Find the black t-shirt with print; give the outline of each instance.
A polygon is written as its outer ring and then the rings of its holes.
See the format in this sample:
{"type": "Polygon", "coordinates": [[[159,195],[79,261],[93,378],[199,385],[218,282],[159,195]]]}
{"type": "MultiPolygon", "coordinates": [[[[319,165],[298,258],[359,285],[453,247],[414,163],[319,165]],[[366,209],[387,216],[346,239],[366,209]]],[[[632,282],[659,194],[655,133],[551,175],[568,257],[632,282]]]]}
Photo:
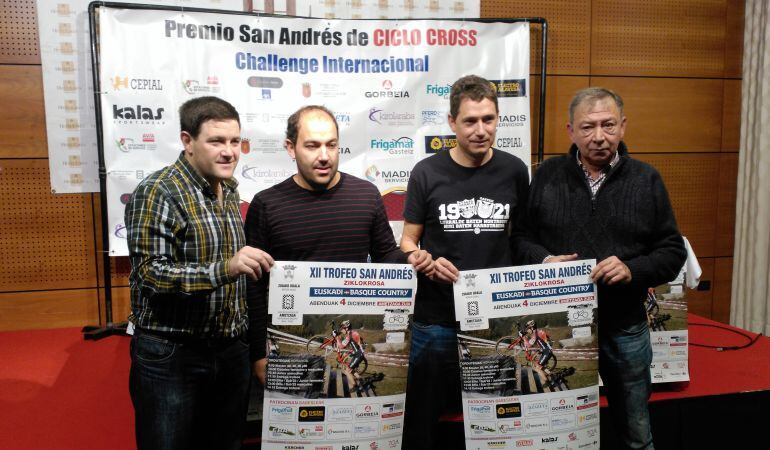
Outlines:
{"type": "MultiPolygon", "coordinates": [[[[443,257],[449,260],[460,270],[481,269],[508,266],[512,264],[509,242],[509,225],[519,212],[527,198],[529,179],[527,168],[519,158],[493,148],[493,156],[487,163],[477,168],[464,167],[453,161],[448,151],[444,151],[419,162],[412,171],[408,186],[404,215],[406,221],[424,226],[420,245],[436,259],[443,257]]],[[[418,282],[415,309],[415,320],[425,323],[454,326],[455,322],[452,288],[449,284],[435,283],[420,275],[418,282]]]]}

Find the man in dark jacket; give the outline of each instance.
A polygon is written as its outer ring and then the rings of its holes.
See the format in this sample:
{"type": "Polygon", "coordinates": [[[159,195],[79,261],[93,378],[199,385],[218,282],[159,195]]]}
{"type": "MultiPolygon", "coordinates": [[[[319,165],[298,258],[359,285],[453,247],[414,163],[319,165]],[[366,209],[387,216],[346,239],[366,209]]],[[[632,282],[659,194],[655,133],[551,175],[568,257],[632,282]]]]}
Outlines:
{"type": "Polygon", "coordinates": [[[513,251],[520,265],[594,258],[598,261],[590,276],[598,284],[600,361],[599,367],[614,422],[622,445],[628,448],[653,448],[647,404],[650,393],[650,367],[652,353],[643,302],[648,288],[673,280],[683,265],[686,253],[664,184],[658,172],[646,163],[630,158],[622,140],[626,126],[622,99],[612,91],[601,88],[588,88],[578,92],[571,102],[567,130],[573,143],[567,155],[547,160],[538,169],[531,184],[527,207],[512,238],[513,251]]]}

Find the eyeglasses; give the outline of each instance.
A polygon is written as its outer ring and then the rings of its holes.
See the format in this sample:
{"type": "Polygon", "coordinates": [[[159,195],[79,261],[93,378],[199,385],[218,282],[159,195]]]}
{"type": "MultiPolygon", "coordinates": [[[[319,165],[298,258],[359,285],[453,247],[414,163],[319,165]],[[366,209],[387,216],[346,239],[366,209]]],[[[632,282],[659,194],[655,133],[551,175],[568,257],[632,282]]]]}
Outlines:
{"type": "MultiPolygon", "coordinates": [[[[618,124],[614,121],[609,121],[601,124],[600,127],[603,133],[609,135],[615,135],[620,128],[618,124]]],[[[598,125],[594,124],[587,123],[580,126],[577,130],[580,135],[584,137],[588,137],[595,134],[597,126],[598,125]]]]}

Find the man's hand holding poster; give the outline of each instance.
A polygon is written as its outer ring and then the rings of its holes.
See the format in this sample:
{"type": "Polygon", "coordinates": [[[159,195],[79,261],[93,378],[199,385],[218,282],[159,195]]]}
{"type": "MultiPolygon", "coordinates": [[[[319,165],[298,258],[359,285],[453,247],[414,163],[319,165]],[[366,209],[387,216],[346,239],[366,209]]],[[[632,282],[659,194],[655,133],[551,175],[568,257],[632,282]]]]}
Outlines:
{"type": "Polygon", "coordinates": [[[336,449],[340,444],[356,445],[360,448],[400,448],[403,425],[404,406],[410,339],[410,325],[416,287],[416,274],[410,265],[384,264],[293,262],[277,261],[270,272],[267,382],[263,418],[263,449],[283,448],[288,444],[324,445],[336,449]]]}
{"type": "Polygon", "coordinates": [[[465,421],[466,448],[492,448],[513,449],[528,445],[544,448],[564,448],[565,443],[578,448],[599,448],[599,405],[597,311],[596,287],[589,276],[596,260],[584,260],[570,262],[467,271],[462,271],[454,287],[456,315],[461,331],[458,337],[462,382],[463,410],[465,421]]]}

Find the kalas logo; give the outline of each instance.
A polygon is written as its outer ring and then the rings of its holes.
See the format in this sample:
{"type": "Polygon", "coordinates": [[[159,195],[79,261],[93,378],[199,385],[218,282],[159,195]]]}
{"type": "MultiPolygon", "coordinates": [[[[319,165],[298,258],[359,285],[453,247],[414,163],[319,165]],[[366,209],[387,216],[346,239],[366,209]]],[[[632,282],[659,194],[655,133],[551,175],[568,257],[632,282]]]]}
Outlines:
{"type": "Polygon", "coordinates": [[[144,120],[159,120],[163,118],[164,108],[157,108],[155,112],[153,113],[152,109],[141,105],[136,105],[136,107],[126,107],[120,108],[116,105],[113,105],[113,118],[116,119],[135,120],[139,119],[144,120]]]}

